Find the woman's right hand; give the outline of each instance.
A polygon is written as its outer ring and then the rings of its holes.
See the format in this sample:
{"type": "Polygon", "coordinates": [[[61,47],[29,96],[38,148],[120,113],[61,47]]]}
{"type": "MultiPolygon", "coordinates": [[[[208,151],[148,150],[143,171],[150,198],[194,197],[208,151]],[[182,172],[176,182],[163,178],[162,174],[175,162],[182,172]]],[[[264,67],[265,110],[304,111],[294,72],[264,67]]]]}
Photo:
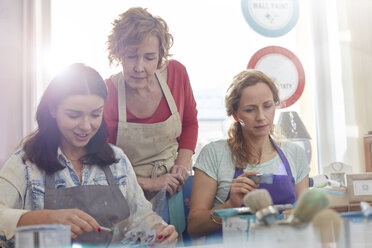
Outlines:
{"type": "Polygon", "coordinates": [[[62,209],[58,210],[53,210],[50,214],[51,222],[57,224],[61,224],[70,225],[71,229],[71,238],[75,238],[79,235],[85,232],[90,232],[94,230],[99,232],[101,231],[98,222],[91,216],[83,211],[76,209],[62,209]]]}
{"type": "Polygon", "coordinates": [[[177,192],[177,187],[178,187],[180,183],[178,179],[173,175],[169,173],[167,173],[163,175],[156,178],[149,179],[150,181],[150,183],[148,185],[149,188],[144,188],[145,190],[152,191],[159,191],[163,189],[164,188],[166,188],[166,190],[169,194],[169,198],[170,197],[175,193],[177,192]]]}
{"type": "Polygon", "coordinates": [[[27,212],[22,215],[19,220],[17,226],[33,225],[40,224],[60,224],[69,225],[71,228],[71,237],[75,238],[79,235],[85,232],[90,232],[94,230],[96,231],[100,231],[99,225],[93,217],[86,213],[78,209],[61,209],[59,210],[36,210],[27,212]]]}
{"type": "Polygon", "coordinates": [[[258,174],[258,172],[254,171],[247,171],[238,177],[232,180],[232,183],[230,189],[230,196],[229,203],[230,203],[232,207],[241,207],[243,203],[243,199],[246,194],[256,189],[258,186],[255,182],[248,177],[248,176],[252,176],[258,174]]]}

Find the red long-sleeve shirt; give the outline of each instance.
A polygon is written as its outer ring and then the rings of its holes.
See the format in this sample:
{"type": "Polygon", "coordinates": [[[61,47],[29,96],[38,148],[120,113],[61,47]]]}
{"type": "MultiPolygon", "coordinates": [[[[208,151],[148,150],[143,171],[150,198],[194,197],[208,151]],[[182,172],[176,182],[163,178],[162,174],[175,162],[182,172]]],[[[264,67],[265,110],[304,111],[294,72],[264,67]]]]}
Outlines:
{"type": "MultiPolygon", "coordinates": [[[[186,68],[181,63],[175,60],[170,60],[168,64],[168,72],[167,83],[174,99],[182,122],[182,131],[180,137],[178,137],[179,147],[194,151],[196,145],[198,133],[197,110],[196,105],[186,68]]],[[[111,143],[116,144],[118,121],[118,92],[111,79],[107,79],[106,82],[108,90],[108,97],[106,100],[104,108],[104,119],[108,129],[108,141],[111,143]]],[[[127,121],[134,123],[146,123],[148,124],[162,122],[169,118],[171,115],[170,109],[164,96],[164,94],[157,109],[152,116],[145,118],[139,118],[133,115],[127,107],[127,121]]]]}

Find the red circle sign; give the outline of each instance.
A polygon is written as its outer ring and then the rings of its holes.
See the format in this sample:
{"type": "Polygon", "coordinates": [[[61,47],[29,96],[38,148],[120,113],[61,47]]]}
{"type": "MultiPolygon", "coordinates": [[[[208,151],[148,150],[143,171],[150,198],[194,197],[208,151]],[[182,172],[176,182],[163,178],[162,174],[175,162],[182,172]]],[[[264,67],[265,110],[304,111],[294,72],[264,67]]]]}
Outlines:
{"type": "Polygon", "coordinates": [[[261,49],[254,54],[250,60],[247,67],[249,69],[256,69],[261,71],[273,78],[279,90],[279,95],[281,100],[280,104],[280,108],[285,108],[290,106],[296,102],[300,97],[304,89],[305,83],[305,77],[304,70],[298,58],[290,51],[282,47],[276,46],[270,46],[261,49]]]}

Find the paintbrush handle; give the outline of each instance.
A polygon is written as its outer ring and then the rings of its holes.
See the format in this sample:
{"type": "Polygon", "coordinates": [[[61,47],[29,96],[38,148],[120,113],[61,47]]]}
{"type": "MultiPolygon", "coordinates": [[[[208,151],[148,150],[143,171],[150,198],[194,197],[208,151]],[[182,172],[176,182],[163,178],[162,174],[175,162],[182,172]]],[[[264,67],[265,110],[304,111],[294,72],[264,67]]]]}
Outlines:
{"type": "Polygon", "coordinates": [[[108,232],[113,233],[113,229],[112,228],[102,227],[104,226],[99,226],[102,231],[104,231],[108,232]]]}

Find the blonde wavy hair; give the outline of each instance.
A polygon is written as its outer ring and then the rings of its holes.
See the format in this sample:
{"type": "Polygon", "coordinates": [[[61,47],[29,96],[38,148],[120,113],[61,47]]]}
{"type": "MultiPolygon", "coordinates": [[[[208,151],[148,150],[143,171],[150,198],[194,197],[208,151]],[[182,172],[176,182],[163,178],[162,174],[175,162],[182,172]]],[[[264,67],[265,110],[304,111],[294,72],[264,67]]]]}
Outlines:
{"type": "MultiPolygon", "coordinates": [[[[227,114],[230,117],[237,113],[242,92],[246,87],[253,86],[259,83],[265,83],[270,89],[273,95],[274,105],[279,106],[280,102],[278,89],[273,80],[261,71],[249,69],[242,71],[234,77],[232,82],[227,91],[225,98],[225,103],[227,114]]],[[[228,137],[227,142],[230,149],[233,163],[238,168],[245,168],[247,164],[256,165],[260,163],[260,154],[254,148],[252,144],[244,139],[241,125],[239,121],[234,121],[231,125],[228,131],[228,137]]],[[[272,129],[270,134],[274,134],[274,129],[272,129]]]]}
{"type": "Polygon", "coordinates": [[[173,36],[169,33],[169,29],[167,23],[162,18],[154,16],[148,12],[146,8],[134,7],[119,15],[118,19],[114,20],[112,24],[113,28],[108,38],[107,44],[108,58],[111,66],[115,61],[117,66],[119,64],[127,46],[138,44],[144,40],[149,35],[153,35],[157,37],[159,41],[159,58],[157,68],[161,68],[162,66],[166,65],[170,56],[169,51],[173,44],[173,36]]]}

